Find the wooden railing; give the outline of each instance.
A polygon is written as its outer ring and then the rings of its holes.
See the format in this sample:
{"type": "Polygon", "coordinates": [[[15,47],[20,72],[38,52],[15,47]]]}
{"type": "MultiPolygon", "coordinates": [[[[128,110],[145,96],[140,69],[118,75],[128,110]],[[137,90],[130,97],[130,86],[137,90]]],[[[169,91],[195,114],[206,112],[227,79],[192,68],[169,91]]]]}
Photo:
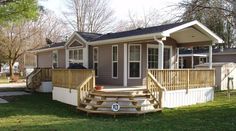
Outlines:
{"type": "Polygon", "coordinates": [[[161,107],[162,109],[162,99],[163,91],[167,90],[155,79],[155,78],[148,70],[147,75],[147,82],[146,80],[147,84],[147,88],[148,90],[151,94],[156,102],[158,103],[160,109],[161,107]]]}
{"type": "Polygon", "coordinates": [[[177,90],[182,89],[197,88],[214,86],[215,84],[215,70],[213,69],[171,69],[165,69],[161,70],[157,69],[150,69],[152,70],[148,70],[160,84],[168,90],[177,90]]]}
{"type": "Polygon", "coordinates": [[[51,81],[52,77],[52,72],[51,68],[35,68],[34,71],[29,74],[26,78],[26,82],[27,88],[31,90],[32,91],[33,91],[40,86],[42,81],[51,81]]]}
{"type": "Polygon", "coordinates": [[[78,91],[78,106],[80,102],[83,101],[86,96],[93,90],[94,90],[95,84],[95,74],[94,70],[86,69],[54,69],[52,72],[52,82],[54,87],[61,87],[71,89],[69,90],[74,89],[78,91]]]}

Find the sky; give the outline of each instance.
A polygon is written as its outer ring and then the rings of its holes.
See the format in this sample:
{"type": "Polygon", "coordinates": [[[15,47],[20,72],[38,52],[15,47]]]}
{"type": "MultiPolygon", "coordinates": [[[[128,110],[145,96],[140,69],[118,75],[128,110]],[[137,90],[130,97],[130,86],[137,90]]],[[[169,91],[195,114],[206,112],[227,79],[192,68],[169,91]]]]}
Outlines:
{"type": "MultiPolygon", "coordinates": [[[[171,10],[166,10],[166,7],[168,7],[176,4],[183,0],[109,0],[110,2],[111,9],[113,9],[115,17],[119,20],[123,20],[128,18],[128,13],[129,11],[133,13],[142,15],[144,13],[142,12],[147,12],[150,10],[154,9],[158,9],[159,13],[165,15],[175,12],[171,10]]],[[[62,14],[62,12],[66,10],[66,0],[41,0],[39,3],[46,7],[46,8],[55,12],[58,16],[63,17],[62,14]]]]}

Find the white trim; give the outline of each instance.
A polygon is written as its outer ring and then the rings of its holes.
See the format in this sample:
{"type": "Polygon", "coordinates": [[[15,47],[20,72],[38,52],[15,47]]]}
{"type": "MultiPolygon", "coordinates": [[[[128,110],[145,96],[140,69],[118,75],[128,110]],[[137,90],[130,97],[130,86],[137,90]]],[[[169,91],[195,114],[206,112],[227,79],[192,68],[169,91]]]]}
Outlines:
{"type": "Polygon", "coordinates": [[[65,49],[65,65],[67,69],[69,66],[69,50],[67,49],[65,49]]]}
{"type": "Polygon", "coordinates": [[[58,63],[59,65],[59,60],[58,56],[59,58],[58,54],[58,50],[53,50],[52,53],[52,57],[51,55],[52,59],[52,68],[54,64],[54,60],[53,56],[54,58],[54,53],[55,53],[57,57],[56,62],[55,62],[57,66],[56,67],[56,68],[59,67],[58,63]]]}
{"type": "Polygon", "coordinates": [[[85,44],[85,48],[83,48],[83,66],[87,68],[89,68],[89,63],[88,65],[89,59],[89,55],[88,57],[89,49],[89,48],[87,44],[85,44]]]}
{"type": "MultiPolygon", "coordinates": [[[[164,45],[164,50],[166,48],[170,49],[170,56],[169,65],[169,69],[172,69],[173,67],[172,63],[172,59],[173,55],[172,57],[173,53],[172,54],[173,49],[172,51],[173,47],[168,45],[164,45]]],[[[155,44],[147,44],[147,52],[146,50],[147,54],[147,70],[148,68],[148,49],[151,48],[159,48],[159,45],[155,44]]],[[[159,56],[158,59],[159,60],[159,56]]],[[[159,62],[160,61],[158,61],[158,62],[159,62]]]]}
{"type": "Polygon", "coordinates": [[[128,47],[128,79],[141,79],[141,76],[142,72],[141,74],[142,68],[142,48],[141,44],[129,44],[128,47]],[[138,61],[131,61],[134,62],[139,62],[140,66],[139,64],[139,77],[130,77],[130,46],[139,46],[140,48],[140,60],[138,61]]]}
{"type": "Polygon", "coordinates": [[[68,58],[70,64],[70,60],[72,63],[83,63],[83,67],[84,65],[84,53],[83,52],[84,52],[83,48],[76,48],[74,49],[68,49],[69,53],[71,50],[73,52],[73,56],[72,54],[73,58],[71,60],[70,58],[70,54],[68,58]],[[82,55],[83,55],[82,57],[82,61],[80,58],[79,60],[79,52],[82,51],[82,55]],[[77,59],[74,58],[75,54],[74,56],[74,51],[77,51],[77,59]]]}
{"type": "Polygon", "coordinates": [[[123,67],[124,65],[123,79],[123,86],[127,86],[127,82],[128,70],[127,65],[128,67],[127,57],[128,59],[127,51],[128,53],[127,44],[128,43],[124,43],[124,63],[123,67]]]}
{"type": "Polygon", "coordinates": [[[193,55],[194,56],[205,57],[209,56],[206,54],[179,54],[179,57],[191,57],[193,55]]]}
{"type": "Polygon", "coordinates": [[[111,57],[112,65],[112,73],[111,74],[113,79],[118,79],[118,57],[119,59],[118,54],[119,56],[118,49],[118,45],[112,45],[112,59],[111,57]],[[113,51],[113,47],[116,47],[117,49],[117,60],[115,61],[113,61],[113,54],[114,56],[113,51]],[[113,72],[114,69],[113,64],[116,63],[117,63],[117,77],[112,76],[114,75],[113,72]]]}
{"type": "Polygon", "coordinates": [[[73,32],[73,33],[70,37],[65,44],[65,47],[67,47],[67,46],[70,42],[74,36],[76,36],[80,39],[82,43],[87,44],[86,40],[81,37],[77,32],[73,32]]]}
{"type": "Polygon", "coordinates": [[[181,25],[170,29],[162,32],[163,35],[166,36],[170,36],[170,34],[178,31],[191,26],[196,25],[202,29],[208,34],[205,35],[207,35],[215,40],[215,43],[224,43],[224,41],[218,36],[213,32],[205,26],[196,20],[194,21],[192,21],[181,25]]]}
{"type": "Polygon", "coordinates": [[[97,47],[93,47],[93,59],[92,57],[93,61],[93,69],[96,69],[94,67],[96,66],[94,66],[96,62],[97,64],[97,73],[96,77],[100,76],[99,75],[99,48],[97,47]],[[94,50],[97,49],[97,60],[95,62],[94,57],[94,50]]]}
{"type": "Polygon", "coordinates": [[[63,49],[65,47],[63,46],[59,46],[57,47],[48,48],[44,49],[41,49],[29,51],[27,52],[36,52],[36,53],[50,51],[59,49],[63,49]]]}
{"type": "Polygon", "coordinates": [[[71,43],[70,41],[70,44],[66,47],[69,49],[80,48],[84,48],[85,46],[85,44],[84,43],[79,41],[80,40],[75,39],[74,40],[73,39],[71,43]],[[75,42],[79,42],[77,43],[81,44],[81,46],[77,46],[71,47],[69,46],[75,42]]]}
{"type": "Polygon", "coordinates": [[[162,37],[163,37],[161,33],[150,33],[152,34],[138,35],[134,36],[130,36],[119,38],[110,39],[106,40],[101,40],[92,42],[88,42],[88,45],[94,46],[99,45],[104,45],[108,44],[121,43],[122,45],[122,42],[133,41],[135,41],[147,39],[151,39],[154,37],[152,36],[157,36],[161,38],[162,37]]]}

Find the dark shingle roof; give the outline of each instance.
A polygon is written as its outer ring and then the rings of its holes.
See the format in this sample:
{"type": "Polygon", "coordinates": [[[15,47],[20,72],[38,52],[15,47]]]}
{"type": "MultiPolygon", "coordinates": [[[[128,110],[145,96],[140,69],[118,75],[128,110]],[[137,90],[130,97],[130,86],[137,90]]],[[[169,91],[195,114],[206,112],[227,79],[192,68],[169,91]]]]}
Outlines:
{"type": "Polygon", "coordinates": [[[101,34],[92,33],[82,32],[76,32],[87,41],[91,42],[94,41],[105,40],[119,38],[133,36],[142,35],[146,34],[157,33],[173,28],[181,25],[186,23],[187,22],[183,22],[181,23],[176,23],[163,25],[150,27],[144,28],[140,28],[133,30],[126,31],[113,33],[101,34]]]}
{"type": "Polygon", "coordinates": [[[37,49],[35,50],[40,50],[44,49],[53,48],[57,47],[64,46],[66,42],[55,42],[57,43],[52,43],[50,46],[48,45],[45,46],[37,49]]]}
{"type": "Polygon", "coordinates": [[[95,33],[81,32],[77,32],[81,37],[87,41],[91,41],[101,36],[102,34],[95,33]]]}

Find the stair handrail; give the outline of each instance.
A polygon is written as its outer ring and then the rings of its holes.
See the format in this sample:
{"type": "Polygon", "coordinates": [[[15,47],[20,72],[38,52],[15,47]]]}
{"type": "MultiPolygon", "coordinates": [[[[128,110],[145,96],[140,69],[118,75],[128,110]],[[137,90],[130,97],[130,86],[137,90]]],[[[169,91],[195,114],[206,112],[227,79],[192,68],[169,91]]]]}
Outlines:
{"type": "Polygon", "coordinates": [[[77,88],[78,100],[77,98],[78,102],[77,101],[78,105],[79,107],[79,105],[83,100],[84,102],[84,99],[88,96],[90,92],[94,90],[95,84],[95,74],[93,70],[91,75],[90,75],[78,86],[77,86],[76,90],[77,88]]]}
{"type": "Polygon", "coordinates": [[[150,93],[154,99],[159,105],[159,108],[162,108],[162,97],[163,91],[166,91],[166,88],[161,85],[152,74],[148,71],[147,74],[147,88],[150,93]],[[155,85],[156,86],[152,86],[152,89],[150,85],[150,79],[155,85]],[[159,97],[157,99],[157,92],[158,94],[159,97]]]}
{"type": "MultiPolygon", "coordinates": [[[[26,85],[28,89],[32,87],[29,86],[34,82],[34,78],[40,74],[41,76],[41,69],[36,68],[34,71],[29,74],[26,78],[26,85]]],[[[40,77],[40,79],[41,79],[41,78],[40,77]]],[[[40,81],[41,83],[41,80],[40,81]]]]}

